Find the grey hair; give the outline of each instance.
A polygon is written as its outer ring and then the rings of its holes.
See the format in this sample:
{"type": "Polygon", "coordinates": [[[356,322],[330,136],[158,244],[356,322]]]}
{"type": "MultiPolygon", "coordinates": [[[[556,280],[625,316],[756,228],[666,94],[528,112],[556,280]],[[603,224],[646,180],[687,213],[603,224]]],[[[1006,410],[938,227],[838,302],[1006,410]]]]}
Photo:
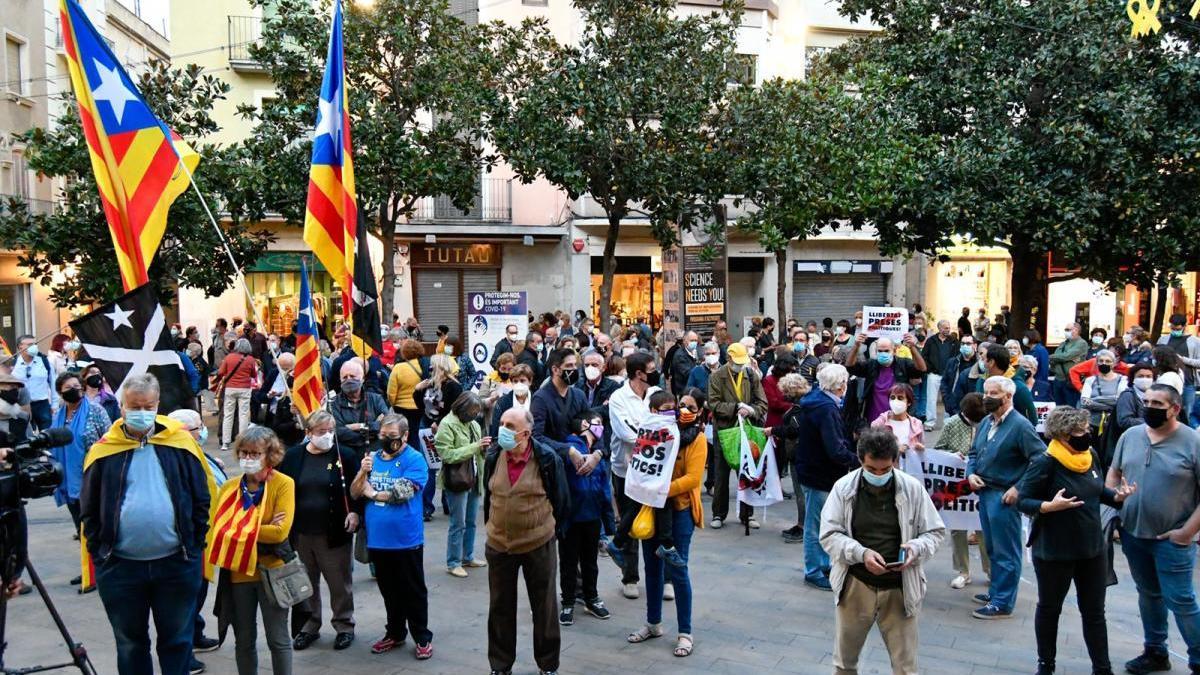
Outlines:
{"type": "Polygon", "coordinates": [[[157,399],[160,395],[161,390],[159,382],[155,376],[149,373],[142,374],[126,378],[122,385],[122,399],[130,393],[151,394],[157,399]]]}
{"type": "Polygon", "coordinates": [[[778,387],[781,393],[787,398],[795,400],[807,394],[811,391],[811,386],[806,378],[798,373],[790,373],[779,380],[778,387]]]}
{"type": "Polygon", "coordinates": [[[1027,369],[1031,375],[1036,373],[1039,368],[1039,364],[1036,357],[1030,354],[1024,354],[1018,358],[1018,365],[1027,369]]]}
{"type": "Polygon", "coordinates": [[[196,358],[200,356],[203,351],[203,347],[198,343],[193,342],[188,345],[186,349],[187,354],[191,358],[196,358]]]}
{"type": "Polygon", "coordinates": [[[234,352],[241,354],[252,354],[252,347],[250,341],[245,338],[239,338],[234,345],[234,352]]]}
{"type": "Polygon", "coordinates": [[[402,415],[394,413],[387,413],[381,417],[379,424],[380,429],[386,426],[397,426],[402,436],[409,432],[409,425],[407,419],[402,415]]]}
{"type": "Polygon", "coordinates": [[[1101,349],[1096,352],[1095,357],[1097,360],[1101,357],[1105,357],[1112,358],[1115,362],[1116,356],[1114,352],[1108,349],[1101,349]]]}
{"type": "Polygon", "coordinates": [[[842,364],[830,363],[819,369],[817,373],[817,377],[819,386],[823,391],[831,392],[839,390],[846,386],[849,376],[847,369],[842,364]]]}
{"type": "Polygon", "coordinates": [[[1166,394],[1171,405],[1182,407],[1183,401],[1181,392],[1173,386],[1161,382],[1157,382],[1150,387],[1148,391],[1153,391],[1166,394]]]}
{"type": "Polygon", "coordinates": [[[715,341],[711,340],[703,344],[703,351],[707,352],[711,350],[719,353],[719,345],[715,341]]]}
{"type": "Polygon", "coordinates": [[[304,429],[310,430],[322,424],[330,422],[336,423],[334,416],[329,412],[325,410],[317,410],[310,414],[304,421],[304,429]]]}
{"type": "Polygon", "coordinates": [[[171,412],[168,416],[171,419],[179,422],[189,428],[202,426],[202,418],[198,412],[189,408],[182,408],[171,412]]]}
{"type": "Polygon", "coordinates": [[[988,385],[999,386],[1003,392],[1011,396],[1015,394],[1016,390],[1016,386],[1012,379],[1004,376],[991,376],[985,380],[984,385],[985,389],[988,385]]]}
{"type": "Polygon", "coordinates": [[[1071,436],[1073,432],[1081,428],[1087,429],[1091,416],[1088,411],[1068,406],[1060,406],[1053,409],[1049,414],[1045,422],[1045,434],[1051,438],[1061,440],[1071,436]]]}

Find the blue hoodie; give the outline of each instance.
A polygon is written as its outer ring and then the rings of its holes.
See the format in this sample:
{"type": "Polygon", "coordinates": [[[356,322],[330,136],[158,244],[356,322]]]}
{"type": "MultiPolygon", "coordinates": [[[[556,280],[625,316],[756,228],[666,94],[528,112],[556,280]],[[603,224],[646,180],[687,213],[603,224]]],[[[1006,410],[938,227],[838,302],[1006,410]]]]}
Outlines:
{"type": "Polygon", "coordinates": [[[852,469],[859,466],[859,461],[851,446],[840,409],[832,396],[821,389],[814,389],[800,401],[795,434],[797,440],[794,467],[798,481],[801,485],[828,493],[836,481],[852,469]]]}
{"type": "MultiPolygon", "coordinates": [[[[564,462],[571,499],[571,523],[579,523],[601,521],[604,531],[612,535],[615,531],[615,522],[612,501],[612,494],[607,461],[602,460],[595,469],[587,476],[578,476],[573,462],[564,462]]],[[[573,434],[567,437],[567,443],[585,456],[591,452],[584,439],[573,434]]]]}

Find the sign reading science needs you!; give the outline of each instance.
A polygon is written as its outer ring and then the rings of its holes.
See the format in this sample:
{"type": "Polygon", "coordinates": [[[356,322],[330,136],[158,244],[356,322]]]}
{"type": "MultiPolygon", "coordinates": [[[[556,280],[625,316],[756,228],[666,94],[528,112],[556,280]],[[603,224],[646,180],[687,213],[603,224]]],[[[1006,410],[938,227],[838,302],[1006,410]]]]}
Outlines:
{"type": "Polygon", "coordinates": [[[526,291],[511,291],[509,292],[479,292],[467,294],[467,321],[471,359],[477,370],[485,375],[492,371],[491,363],[496,343],[506,338],[506,326],[515,325],[522,340],[528,331],[527,296],[526,291]]]}

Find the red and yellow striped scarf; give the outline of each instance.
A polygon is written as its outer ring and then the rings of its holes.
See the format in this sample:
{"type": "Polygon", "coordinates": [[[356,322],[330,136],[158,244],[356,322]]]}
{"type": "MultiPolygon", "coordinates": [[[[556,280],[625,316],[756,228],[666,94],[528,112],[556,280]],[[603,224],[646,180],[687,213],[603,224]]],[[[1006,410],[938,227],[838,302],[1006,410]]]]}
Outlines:
{"type": "Polygon", "coordinates": [[[242,498],[242,479],[228,481],[219,492],[216,510],[209,533],[207,561],[214,566],[247,575],[253,575],[257,566],[257,540],[262,517],[262,504],[266,501],[267,481],[263,480],[260,498],[247,501],[242,498]]]}

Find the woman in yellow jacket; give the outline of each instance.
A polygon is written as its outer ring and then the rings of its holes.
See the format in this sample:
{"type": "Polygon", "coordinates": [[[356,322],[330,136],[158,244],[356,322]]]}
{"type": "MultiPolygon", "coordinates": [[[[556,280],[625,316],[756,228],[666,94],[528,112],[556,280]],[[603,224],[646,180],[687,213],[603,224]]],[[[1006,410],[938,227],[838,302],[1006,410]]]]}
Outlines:
{"type": "Polygon", "coordinates": [[[416,386],[425,379],[425,367],[422,362],[424,347],[416,340],[408,339],[402,343],[390,376],[387,389],[387,399],[394,411],[404,416],[409,423],[409,428],[415,433],[419,429],[422,415],[422,406],[416,396],[416,386]]]}
{"type": "Polygon", "coordinates": [[[293,479],[273,469],[283,460],[284,448],[275,433],[266,427],[251,426],[237,438],[232,449],[244,473],[241,477],[228,480],[219,491],[210,531],[209,562],[221,569],[221,590],[228,588],[229,615],[235,635],[235,656],[239,675],[253,675],[258,672],[256,610],[261,612],[274,675],[290,675],[292,671],[292,646],[288,622],[289,609],[276,606],[267,599],[260,580],[259,568],[277,568],[284,562],[271,551],[274,547],[287,541],[293,521],[295,509],[293,479]]]}

